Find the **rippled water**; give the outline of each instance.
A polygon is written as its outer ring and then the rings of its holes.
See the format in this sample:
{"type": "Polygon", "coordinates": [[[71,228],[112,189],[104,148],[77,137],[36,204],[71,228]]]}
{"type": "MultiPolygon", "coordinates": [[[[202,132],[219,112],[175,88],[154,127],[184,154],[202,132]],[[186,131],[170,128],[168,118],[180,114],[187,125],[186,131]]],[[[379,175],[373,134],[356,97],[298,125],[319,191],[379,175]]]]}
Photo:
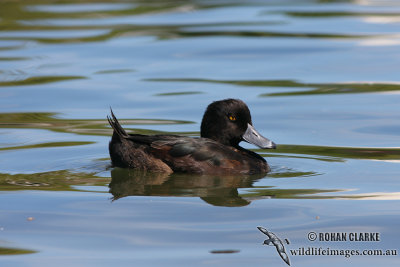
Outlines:
{"type": "Polygon", "coordinates": [[[344,250],[399,250],[400,150],[400,83],[398,67],[400,60],[400,2],[367,0],[341,1],[95,1],[1,1],[0,6],[0,253],[0,264],[6,266],[41,266],[45,265],[88,266],[285,266],[274,247],[260,245],[267,237],[257,230],[259,225],[274,233],[283,241],[292,266],[396,266],[400,262],[398,256],[297,256],[289,251],[309,247],[344,250]],[[262,150],[243,144],[267,158],[273,171],[267,175],[238,177],[154,174],[111,168],[107,147],[112,132],[105,118],[111,105],[125,127],[139,133],[175,133],[198,137],[202,113],[211,101],[228,98],[241,98],[249,105],[256,129],[278,144],[277,150],[262,150]],[[380,233],[380,242],[322,241],[308,239],[310,233],[380,233]]]}

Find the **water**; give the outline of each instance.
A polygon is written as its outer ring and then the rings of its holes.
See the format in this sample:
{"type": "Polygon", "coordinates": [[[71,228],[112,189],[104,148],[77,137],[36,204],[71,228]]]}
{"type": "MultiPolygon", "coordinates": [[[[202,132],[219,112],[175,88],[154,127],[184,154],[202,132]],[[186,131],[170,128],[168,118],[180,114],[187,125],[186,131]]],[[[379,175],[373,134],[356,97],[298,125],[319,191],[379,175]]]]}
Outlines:
{"type": "Polygon", "coordinates": [[[398,75],[400,56],[400,2],[396,1],[129,1],[65,1],[61,4],[43,0],[29,1],[7,1],[0,3],[0,263],[5,266],[41,266],[45,265],[74,266],[285,266],[274,247],[260,245],[268,237],[256,229],[261,226],[276,234],[284,244],[292,266],[363,266],[367,265],[394,266],[399,264],[399,256],[295,256],[290,250],[317,248],[336,250],[399,250],[399,199],[400,81],[398,75]],[[267,158],[273,171],[269,175],[237,177],[150,174],[111,168],[107,148],[111,132],[105,118],[110,106],[129,130],[144,133],[166,132],[197,136],[204,108],[211,102],[229,97],[242,99],[249,105],[256,129],[279,145],[277,150],[260,150],[243,143],[267,158]],[[322,233],[360,233],[378,233],[381,241],[309,241],[310,232],[322,233]]]}

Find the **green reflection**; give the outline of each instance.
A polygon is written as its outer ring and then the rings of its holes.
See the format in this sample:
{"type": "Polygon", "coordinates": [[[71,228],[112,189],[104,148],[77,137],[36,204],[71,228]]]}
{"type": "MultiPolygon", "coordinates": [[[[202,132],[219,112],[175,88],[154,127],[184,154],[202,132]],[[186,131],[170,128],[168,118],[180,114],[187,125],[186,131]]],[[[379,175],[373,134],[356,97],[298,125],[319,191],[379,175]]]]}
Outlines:
{"type": "MultiPolygon", "coordinates": [[[[56,118],[57,113],[0,113],[0,128],[19,128],[42,129],[51,130],[57,132],[73,133],[87,135],[97,135],[110,136],[112,135],[112,131],[106,119],[100,120],[90,119],[92,120],[64,119],[56,118]]],[[[121,119],[121,123],[125,124],[140,125],[149,124],[147,125],[181,124],[194,123],[189,121],[175,120],[147,119],[121,119]]],[[[131,132],[143,134],[153,134],[160,133],[159,131],[144,129],[134,129],[124,126],[124,128],[131,132]]],[[[49,146],[55,146],[61,143],[50,143],[49,146]]],[[[83,144],[87,144],[84,142],[80,142],[75,145],[83,144]]],[[[69,145],[74,145],[71,141],[69,145]]]]}
{"type": "MultiPolygon", "coordinates": [[[[25,57],[0,57],[0,61],[17,61],[28,60],[31,58],[25,57]]],[[[1,51],[1,47],[0,49],[1,51]]]]}
{"type": "Polygon", "coordinates": [[[19,146],[10,147],[6,147],[0,148],[0,151],[7,150],[27,149],[37,148],[54,147],[76,146],[83,145],[93,144],[96,142],[87,142],[79,141],[76,141],[72,142],[52,142],[29,145],[19,146]]]}
{"type": "Polygon", "coordinates": [[[104,186],[109,182],[109,178],[98,177],[95,173],[77,172],[73,172],[66,170],[61,170],[59,171],[54,171],[41,173],[27,174],[12,174],[0,173],[0,190],[3,191],[28,190],[40,190],[63,191],[84,191],[82,190],[75,189],[71,186],[80,185],[88,185],[97,186],[95,185],[104,186]]]}
{"type": "Polygon", "coordinates": [[[180,30],[180,26],[159,25],[153,26],[134,25],[130,26],[125,23],[114,25],[101,22],[103,19],[151,14],[162,12],[180,12],[186,8],[197,9],[214,8],[220,6],[230,6],[229,2],[221,5],[208,2],[200,2],[194,1],[190,3],[186,1],[137,1],[131,5],[125,5],[118,9],[100,10],[96,9],[90,10],[84,9],[80,11],[79,4],[91,5],[95,8],[97,3],[107,3],[112,4],[116,2],[112,1],[101,1],[95,2],[88,0],[71,0],[66,4],[62,2],[57,3],[49,0],[32,0],[30,1],[6,1],[1,3],[0,14],[0,30],[7,31],[33,31],[44,32],[48,30],[87,30],[89,36],[77,37],[51,37],[47,38],[35,37],[25,37],[22,35],[18,37],[4,35],[0,40],[27,40],[45,43],[62,43],[103,41],[126,34],[135,35],[148,35],[157,36],[160,38],[176,38],[177,34],[180,30]],[[96,30],[99,29],[107,29],[106,33],[94,36],[90,36],[90,30],[96,30]],[[57,12],[47,11],[43,5],[56,6],[60,7],[57,12]],[[57,25],[60,20],[78,21],[81,23],[66,23],[66,25],[57,25]],[[69,11],[67,6],[72,6],[76,2],[74,13],[69,11]],[[97,25],[93,25],[92,21],[98,21],[97,25]],[[91,22],[85,24],[85,21],[91,22]],[[65,8],[65,12],[61,11],[65,8]]]}
{"type": "Polygon", "coordinates": [[[268,174],[268,177],[273,178],[288,178],[303,177],[314,176],[319,175],[321,175],[315,172],[305,172],[293,171],[287,170],[289,171],[281,172],[275,172],[268,174]]]}
{"type": "Polygon", "coordinates": [[[106,70],[96,71],[95,74],[110,74],[121,73],[130,72],[134,72],[134,70],[130,69],[115,69],[111,70],[106,70]]]}
{"type": "Polygon", "coordinates": [[[354,39],[357,38],[370,38],[375,35],[361,35],[339,34],[317,33],[309,33],[305,32],[301,33],[273,32],[261,31],[237,31],[233,30],[229,31],[221,31],[213,30],[211,31],[192,31],[194,32],[184,31],[176,32],[175,34],[180,37],[194,37],[217,36],[223,36],[246,37],[274,37],[307,38],[317,38],[334,39],[341,38],[339,39],[348,38],[354,39]]]}
{"type": "Polygon", "coordinates": [[[240,194],[243,198],[249,201],[260,199],[270,198],[285,199],[349,199],[366,200],[370,199],[379,200],[391,199],[387,197],[393,196],[393,199],[398,199],[397,192],[391,193],[380,192],[376,193],[356,194],[344,194],[350,190],[344,189],[331,189],[327,190],[321,189],[283,189],[275,188],[267,186],[262,186],[246,189],[246,193],[240,194]]]}
{"type": "Polygon", "coordinates": [[[281,153],[273,154],[264,153],[261,151],[259,151],[259,154],[263,156],[268,158],[275,157],[293,158],[298,159],[310,159],[328,162],[344,162],[345,160],[341,158],[332,157],[326,156],[318,156],[320,155],[314,156],[295,155],[289,155],[281,153]]]}
{"type": "Polygon", "coordinates": [[[208,251],[212,254],[229,254],[238,253],[241,251],[239,250],[226,249],[224,250],[214,250],[208,251]]]}
{"type": "Polygon", "coordinates": [[[314,87],[310,90],[289,92],[273,93],[260,94],[261,97],[272,96],[282,96],[305,95],[328,94],[335,94],[358,93],[368,93],[385,92],[396,91],[400,90],[400,84],[371,83],[353,83],[331,84],[303,84],[299,83],[298,86],[292,86],[295,87],[314,87]]]}
{"type": "Polygon", "coordinates": [[[203,94],[203,92],[197,91],[187,91],[185,92],[179,92],[163,93],[155,94],[155,96],[172,96],[185,95],[202,94],[203,94]]]}
{"type": "MultiPolygon", "coordinates": [[[[275,151],[269,150],[268,149],[268,153],[298,154],[320,156],[341,158],[344,159],[358,159],[381,160],[400,160],[400,148],[365,148],[343,147],[312,146],[302,145],[286,145],[280,144],[275,151]]],[[[254,151],[261,152],[266,150],[257,149],[254,151]]]]}
{"type": "Polygon", "coordinates": [[[347,16],[358,17],[362,16],[363,17],[367,17],[371,16],[378,17],[385,17],[389,16],[392,17],[392,16],[396,17],[400,16],[400,13],[391,13],[393,12],[388,13],[370,12],[359,12],[337,11],[319,11],[315,12],[299,11],[288,11],[290,12],[285,12],[286,15],[297,17],[317,18],[326,17],[342,17],[347,16]]]}
{"type": "Polygon", "coordinates": [[[147,81],[172,82],[193,82],[200,83],[198,82],[213,83],[230,84],[240,86],[271,87],[280,87],[286,90],[291,88],[296,89],[296,91],[286,92],[278,92],[261,94],[260,97],[281,96],[309,95],[324,94],[335,94],[358,93],[368,93],[381,92],[400,91],[400,84],[378,83],[307,83],[303,83],[290,80],[237,80],[239,81],[231,80],[223,80],[201,79],[186,78],[184,79],[176,78],[174,79],[147,79],[147,81]],[[296,88],[306,88],[306,90],[299,90],[296,88]]]}
{"type": "MultiPolygon", "coordinates": [[[[178,25],[174,24],[142,25],[143,24],[134,25],[127,22],[114,23],[107,22],[107,18],[124,18],[146,14],[183,12],[187,10],[197,10],[244,5],[249,5],[235,1],[226,1],[222,3],[215,3],[208,1],[137,1],[133,4],[121,6],[117,9],[110,8],[109,10],[87,9],[79,10],[79,4],[92,5],[96,8],[96,4],[89,0],[69,1],[67,5],[48,0],[33,0],[29,1],[2,1],[0,11],[0,30],[15,32],[38,32],[39,36],[30,35],[11,36],[3,35],[0,40],[11,40],[32,41],[44,43],[74,43],[106,41],[123,35],[138,36],[154,36],[160,39],[215,36],[259,37],[314,38],[371,38],[383,35],[373,34],[364,35],[346,34],[314,33],[306,32],[297,33],[253,30],[238,30],[234,26],[268,25],[281,23],[285,21],[247,22],[235,22],[234,18],[231,22],[212,23],[182,24],[178,25]],[[40,33],[44,33],[49,30],[61,31],[65,30],[87,31],[87,36],[73,36],[65,37],[61,35],[56,36],[40,37],[40,33]],[[57,12],[48,10],[42,5],[58,6],[57,12]],[[68,8],[73,2],[77,4],[72,13],[68,8]],[[105,30],[105,32],[93,34],[92,30],[105,30]],[[233,27],[228,30],[221,30],[216,27],[233,27]]],[[[318,15],[318,13],[308,12],[287,12],[283,11],[279,13],[295,16],[318,15]]],[[[100,1],[98,2],[113,4],[115,1],[100,1]]],[[[338,12],[337,17],[347,13],[338,12]]],[[[324,15],[334,16],[334,13],[324,15]]],[[[368,12],[363,15],[372,15],[368,12]]]]}
{"type": "Polygon", "coordinates": [[[17,23],[17,19],[31,20],[46,19],[70,19],[85,18],[87,19],[99,17],[109,17],[133,15],[137,15],[155,12],[172,11],[176,8],[184,4],[183,2],[179,1],[175,2],[167,1],[148,1],[138,2],[133,5],[125,5],[125,8],[104,10],[85,10],[79,11],[79,9],[72,12],[68,11],[68,7],[75,3],[78,8],[80,4],[91,4],[95,7],[97,3],[114,3],[114,1],[98,1],[94,2],[90,0],[74,0],[56,2],[49,0],[32,0],[28,1],[6,1],[2,3],[2,7],[0,10],[0,15],[3,19],[2,25],[8,24],[17,23]],[[52,5],[62,7],[56,12],[47,11],[43,8],[39,8],[43,5],[52,5]],[[61,8],[63,8],[67,11],[63,13],[61,8]]]}
{"type": "Polygon", "coordinates": [[[85,79],[85,77],[81,76],[42,76],[38,77],[30,77],[26,79],[22,80],[8,81],[0,81],[0,86],[14,86],[33,85],[51,83],[55,82],[68,80],[85,79]]]}
{"type": "MultiPolygon", "coordinates": [[[[291,199],[333,199],[340,198],[343,196],[338,195],[334,196],[324,195],[320,195],[318,194],[327,193],[342,192],[346,190],[333,190],[311,189],[281,189],[269,187],[258,187],[256,188],[251,188],[246,190],[247,192],[240,195],[244,198],[253,200],[256,199],[270,198],[291,199]]],[[[353,198],[360,198],[362,197],[353,196],[353,198]]]]}
{"type": "Polygon", "coordinates": [[[24,249],[11,248],[5,247],[0,247],[0,255],[15,255],[28,254],[37,253],[37,251],[24,249]]]}

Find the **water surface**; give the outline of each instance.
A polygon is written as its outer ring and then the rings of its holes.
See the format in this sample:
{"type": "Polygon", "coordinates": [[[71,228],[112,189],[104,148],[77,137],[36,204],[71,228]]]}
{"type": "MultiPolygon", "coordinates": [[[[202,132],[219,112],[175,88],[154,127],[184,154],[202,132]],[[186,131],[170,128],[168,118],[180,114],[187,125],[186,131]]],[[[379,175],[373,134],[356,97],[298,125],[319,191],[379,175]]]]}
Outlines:
{"type": "Polygon", "coordinates": [[[400,4],[396,1],[199,1],[62,1],[33,0],[0,2],[0,263],[5,266],[41,266],[45,265],[80,266],[285,266],[274,247],[261,245],[267,237],[257,230],[257,225],[266,228],[283,240],[292,266],[394,266],[399,264],[399,256],[296,256],[289,251],[309,247],[343,250],[398,250],[399,229],[400,93],[398,70],[400,59],[400,4]],[[278,144],[277,150],[262,150],[243,143],[266,158],[273,170],[267,175],[245,176],[203,176],[178,174],[166,175],[111,168],[107,147],[112,131],[105,119],[110,106],[129,132],[150,134],[167,133],[198,136],[202,114],[209,102],[226,98],[240,98],[249,105],[256,129],[278,144]],[[335,242],[309,241],[309,232],[322,233],[380,233],[380,242],[335,242]]]}

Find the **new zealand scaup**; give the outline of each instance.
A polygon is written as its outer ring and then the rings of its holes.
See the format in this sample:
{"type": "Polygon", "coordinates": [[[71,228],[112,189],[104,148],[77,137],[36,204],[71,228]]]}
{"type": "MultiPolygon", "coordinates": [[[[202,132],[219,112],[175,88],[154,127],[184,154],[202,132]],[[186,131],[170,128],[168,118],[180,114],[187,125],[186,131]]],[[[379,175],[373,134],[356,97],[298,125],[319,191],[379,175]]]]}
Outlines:
{"type": "Polygon", "coordinates": [[[243,101],[236,99],[227,99],[211,103],[206,110],[201,123],[201,138],[196,138],[174,135],[153,135],[127,134],[111,111],[111,117],[107,117],[110,124],[114,130],[112,138],[109,144],[109,150],[113,166],[169,173],[176,172],[210,174],[246,174],[267,173],[270,169],[265,159],[256,153],[238,146],[241,141],[249,142],[261,148],[276,148],[275,144],[257,132],[253,126],[249,109],[243,101]]]}

